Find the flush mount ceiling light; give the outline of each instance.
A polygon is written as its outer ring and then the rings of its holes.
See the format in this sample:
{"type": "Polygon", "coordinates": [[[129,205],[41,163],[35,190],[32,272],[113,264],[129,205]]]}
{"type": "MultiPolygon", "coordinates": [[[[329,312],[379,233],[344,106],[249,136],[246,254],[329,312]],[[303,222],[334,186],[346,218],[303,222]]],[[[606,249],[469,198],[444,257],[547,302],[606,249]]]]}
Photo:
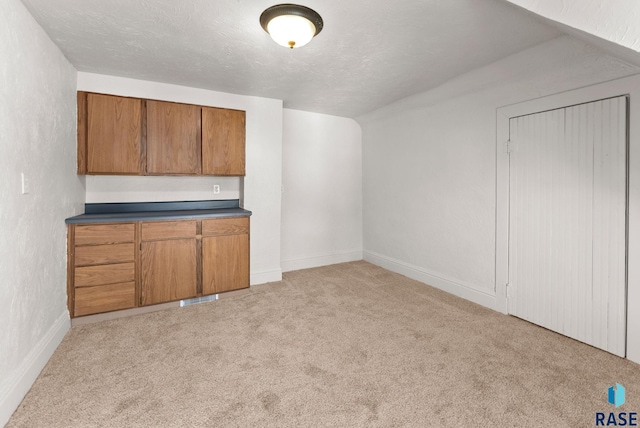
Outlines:
{"type": "Polygon", "coordinates": [[[322,30],[323,26],[323,21],[320,15],[312,9],[304,6],[292,4],[281,4],[270,7],[263,12],[260,17],[260,22],[262,27],[272,38],[277,43],[285,47],[296,48],[303,46],[322,30]]]}

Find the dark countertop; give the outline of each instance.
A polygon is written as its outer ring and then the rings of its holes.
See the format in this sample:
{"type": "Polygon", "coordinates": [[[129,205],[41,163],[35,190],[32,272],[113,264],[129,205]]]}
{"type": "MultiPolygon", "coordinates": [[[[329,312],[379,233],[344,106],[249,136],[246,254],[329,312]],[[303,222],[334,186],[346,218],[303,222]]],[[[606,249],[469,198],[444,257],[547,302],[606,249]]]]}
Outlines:
{"type": "Polygon", "coordinates": [[[225,217],[244,217],[251,216],[252,212],[239,207],[239,200],[223,200],[219,201],[196,201],[174,202],[126,203],[85,204],[85,214],[65,219],[65,223],[72,224],[115,222],[161,220],[191,219],[225,217]]]}

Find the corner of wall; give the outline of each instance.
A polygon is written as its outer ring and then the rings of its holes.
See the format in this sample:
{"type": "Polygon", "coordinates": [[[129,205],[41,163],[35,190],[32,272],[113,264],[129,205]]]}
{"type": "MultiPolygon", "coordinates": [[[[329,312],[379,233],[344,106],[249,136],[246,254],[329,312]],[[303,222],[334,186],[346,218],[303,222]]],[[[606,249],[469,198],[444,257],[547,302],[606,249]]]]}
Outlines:
{"type": "Polygon", "coordinates": [[[358,260],[362,260],[362,128],[355,119],[290,109],[284,109],[283,117],[282,210],[282,237],[281,262],[283,272],[358,260]]]}
{"type": "Polygon", "coordinates": [[[436,273],[424,268],[407,263],[401,261],[372,251],[364,251],[364,260],[368,262],[386,269],[400,274],[433,287],[491,309],[496,310],[497,300],[495,294],[469,283],[465,283],[442,274],[436,273]]]}

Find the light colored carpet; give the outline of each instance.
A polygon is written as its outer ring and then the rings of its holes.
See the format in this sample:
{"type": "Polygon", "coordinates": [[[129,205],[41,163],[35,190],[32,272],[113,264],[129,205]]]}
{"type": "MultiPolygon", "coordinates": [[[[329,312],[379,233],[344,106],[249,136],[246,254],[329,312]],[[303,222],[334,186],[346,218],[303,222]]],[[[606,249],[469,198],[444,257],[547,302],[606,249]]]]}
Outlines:
{"type": "Polygon", "coordinates": [[[7,427],[212,427],[216,426],[263,427],[357,427],[430,426],[587,427],[595,425],[595,412],[616,411],[607,401],[607,388],[617,381],[627,388],[627,403],[617,411],[640,411],[640,366],[512,317],[502,315],[364,262],[357,262],[286,273],[282,282],[253,287],[249,293],[220,301],[72,328],[10,421],[7,427]]]}

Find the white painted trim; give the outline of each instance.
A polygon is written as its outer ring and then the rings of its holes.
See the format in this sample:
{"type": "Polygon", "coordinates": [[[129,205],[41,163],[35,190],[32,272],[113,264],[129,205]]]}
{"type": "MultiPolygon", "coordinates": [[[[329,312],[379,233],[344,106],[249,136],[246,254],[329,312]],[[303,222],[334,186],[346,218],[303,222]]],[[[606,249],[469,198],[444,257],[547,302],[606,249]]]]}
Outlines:
{"type": "Polygon", "coordinates": [[[506,292],[506,285],[508,282],[508,250],[509,228],[509,184],[510,180],[509,161],[509,155],[506,150],[506,143],[509,139],[510,134],[509,127],[509,117],[504,114],[499,108],[497,114],[496,169],[496,246],[495,255],[496,259],[495,274],[496,310],[507,315],[508,311],[506,292]]]}
{"type": "MultiPolygon", "coordinates": [[[[506,172],[508,178],[508,163],[500,153],[506,130],[507,139],[509,118],[585,103],[597,100],[626,95],[630,96],[629,141],[629,211],[628,260],[637,260],[640,254],[640,205],[637,200],[640,190],[640,156],[634,155],[640,148],[640,74],[627,77],[549,96],[502,107],[497,109],[497,173],[496,194],[497,207],[496,226],[496,284],[497,296],[502,296],[500,290],[504,289],[508,276],[508,186],[504,186],[502,181],[506,172]]],[[[629,262],[628,271],[627,308],[627,330],[626,355],[629,360],[640,363],[640,265],[629,262]]],[[[506,297],[498,297],[497,308],[506,312],[506,297]]]]}
{"type": "Polygon", "coordinates": [[[312,256],[285,260],[281,260],[282,267],[282,271],[286,272],[335,264],[363,260],[363,254],[362,250],[353,250],[351,251],[339,252],[324,254],[320,254],[312,256]]]}
{"type": "Polygon", "coordinates": [[[479,286],[448,277],[445,275],[433,272],[420,267],[397,260],[374,252],[364,250],[364,260],[371,263],[389,270],[403,275],[431,286],[491,309],[496,309],[496,296],[489,290],[483,290],[479,286]]]}
{"type": "Polygon", "coordinates": [[[282,280],[282,269],[276,269],[274,270],[269,270],[265,271],[253,272],[250,275],[250,285],[255,285],[262,284],[270,282],[277,282],[282,280]]]}
{"type": "Polygon", "coordinates": [[[5,382],[0,389],[0,426],[4,426],[10,418],[32,386],[38,376],[62,341],[69,329],[71,324],[68,312],[65,311],[53,325],[42,339],[38,343],[5,382]]]}
{"type": "Polygon", "coordinates": [[[628,95],[630,90],[623,85],[625,81],[637,80],[640,75],[637,75],[630,78],[625,78],[556,94],[515,104],[501,107],[497,109],[498,114],[508,118],[506,119],[521,116],[583,104],[603,99],[612,98],[628,95]]]}

